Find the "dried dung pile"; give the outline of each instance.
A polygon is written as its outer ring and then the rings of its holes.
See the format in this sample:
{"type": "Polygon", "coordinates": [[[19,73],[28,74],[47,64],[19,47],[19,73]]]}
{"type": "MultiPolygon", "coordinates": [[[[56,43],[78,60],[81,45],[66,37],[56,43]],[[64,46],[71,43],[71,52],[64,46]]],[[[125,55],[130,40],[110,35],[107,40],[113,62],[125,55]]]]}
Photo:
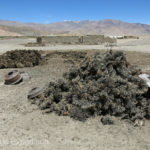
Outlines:
{"type": "Polygon", "coordinates": [[[29,100],[33,103],[35,103],[42,109],[46,109],[47,112],[55,112],[59,115],[67,115],[73,118],[78,120],[83,121],[92,116],[99,115],[108,115],[117,116],[135,121],[135,119],[140,119],[144,117],[149,118],[150,116],[150,101],[146,98],[146,94],[148,90],[148,87],[144,81],[138,77],[140,71],[128,63],[125,56],[122,52],[114,52],[110,51],[103,54],[97,53],[91,57],[87,57],[81,62],[79,66],[72,67],[69,72],[64,74],[64,79],[59,80],[56,82],[50,82],[48,86],[46,86],[43,95],[29,100]]]}
{"type": "Polygon", "coordinates": [[[0,69],[7,68],[15,68],[32,67],[38,65],[42,63],[43,63],[44,60],[42,58],[40,53],[38,52],[40,51],[32,50],[12,50],[14,51],[9,51],[5,53],[2,55],[0,55],[0,69]]]}

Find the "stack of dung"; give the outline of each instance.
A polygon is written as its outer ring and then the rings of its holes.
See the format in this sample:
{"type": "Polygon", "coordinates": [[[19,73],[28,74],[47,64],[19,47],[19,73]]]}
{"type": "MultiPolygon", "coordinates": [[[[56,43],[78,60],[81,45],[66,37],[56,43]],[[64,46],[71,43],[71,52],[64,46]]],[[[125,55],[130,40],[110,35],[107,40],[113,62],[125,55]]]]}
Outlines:
{"type": "Polygon", "coordinates": [[[31,67],[39,65],[43,63],[45,61],[42,58],[42,57],[39,51],[33,50],[12,50],[14,51],[9,51],[5,53],[2,55],[0,55],[0,69],[9,68],[16,68],[31,67]]]}
{"type": "Polygon", "coordinates": [[[125,56],[123,52],[114,52],[110,51],[103,54],[97,53],[91,57],[87,57],[81,62],[79,66],[75,66],[71,68],[69,72],[64,74],[64,79],[59,80],[56,82],[51,82],[45,87],[44,96],[35,98],[30,101],[37,104],[41,109],[47,109],[48,112],[55,112],[59,115],[67,115],[73,118],[78,120],[83,121],[90,117],[100,115],[98,116],[108,115],[117,116],[129,119],[133,121],[136,119],[141,119],[144,117],[150,118],[150,102],[146,95],[148,87],[144,81],[138,77],[140,71],[128,63],[125,56]]]}

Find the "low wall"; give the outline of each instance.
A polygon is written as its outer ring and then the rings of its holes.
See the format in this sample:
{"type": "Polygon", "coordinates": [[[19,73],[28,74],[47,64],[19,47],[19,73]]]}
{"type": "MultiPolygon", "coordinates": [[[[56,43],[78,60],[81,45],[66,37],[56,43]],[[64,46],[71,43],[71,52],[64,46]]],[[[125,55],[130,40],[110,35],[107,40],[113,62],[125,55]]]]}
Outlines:
{"type": "Polygon", "coordinates": [[[115,43],[116,41],[116,39],[108,37],[106,37],[103,35],[87,35],[85,36],[45,36],[41,37],[42,43],[51,44],[80,44],[95,45],[100,45],[106,43],[115,43]]]}
{"type": "Polygon", "coordinates": [[[124,36],[124,39],[139,39],[139,37],[137,36],[124,36]]]}

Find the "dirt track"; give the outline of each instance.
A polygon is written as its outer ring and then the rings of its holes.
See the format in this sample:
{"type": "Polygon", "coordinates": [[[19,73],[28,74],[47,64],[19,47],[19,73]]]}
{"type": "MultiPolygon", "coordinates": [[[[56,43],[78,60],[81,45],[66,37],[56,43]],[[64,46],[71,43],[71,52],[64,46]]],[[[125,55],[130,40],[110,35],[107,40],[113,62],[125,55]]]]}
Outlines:
{"type": "MultiPolygon", "coordinates": [[[[146,121],[145,127],[140,128],[136,128],[132,125],[127,122],[118,120],[114,118],[116,124],[109,126],[103,126],[101,122],[99,117],[90,119],[84,123],[70,119],[69,117],[60,117],[54,114],[43,114],[39,108],[34,105],[30,104],[27,99],[27,94],[29,90],[35,86],[43,86],[50,81],[54,81],[62,77],[62,75],[71,65],[68,63],[64,63],[64,59],[59,56],[55,55],[56,56],[50,59],[48,64],[43,66],[38,66],[31,68],[24,68],[19,70],[27,72],[31,76],[30,80],[25,82],[18,85],[12,86],[4,85],[3,80],[4,76],[8,71],[13,69],[6,69],[0,70],[0,99],[1,103],[0,112],[1,115],[0,120],[0,149],[5,150],[18,150],[22,149],[27,150],[43,150],[81,150],[97,150],[101,149],[108,150],[120,150],[118,149],[127,150],[150,150],[150,121],[146,121]]],[[[149,54],[139,53],[134,53],[130,52],[127,56],[130,63],[138,64],[143,68],[148,68],[150,60],[149,58],[149,54]]],[[[15,48],[10,46],[11,44],[15,45],[12,40],[7,46],[7,41],[1,41],[0,48],[1,52],[6,51],[9,44],[9,50],[15,48]]],[[[75,51],[75,46],[68,45],[70,46],[55,46],[55,48],[68,49],[68,47],[74,47],[75,51]]],[[[22,39],[16,42],[23,43],[22,39]]],[[[121,42],[120,42],[120,44],[126,44],[121,42]]],[[[140,49],[141,52],[144,49],[140,49]]],[[[83,49],[82,45],[80,48],[83,49]]]]}

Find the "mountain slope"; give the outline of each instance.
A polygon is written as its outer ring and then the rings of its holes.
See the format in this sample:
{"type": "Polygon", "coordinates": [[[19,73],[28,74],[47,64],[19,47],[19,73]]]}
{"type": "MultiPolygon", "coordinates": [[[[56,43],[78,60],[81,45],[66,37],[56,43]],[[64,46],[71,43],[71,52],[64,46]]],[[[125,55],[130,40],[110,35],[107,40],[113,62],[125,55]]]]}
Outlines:
{"type": "Polygon", "coordinates": [[[0,25],[7,26],[7,27],[9,30],[7,31],[12,31],[22,35],[39,35],[58,34],[96,34],[115,35],[141,35],[150,34],[150,25],[137,23],[129,23],[118,20],[114,20],[108,19],[107,20],[93,21],[88,20],[82,21],[66,21],[48,24],[44,24],[28,23],[23,23],[19,22],[9,21],[0,20],[0,25]]]}
{"type": "Polygon", "coordinates": [[[0,26],[0,36],[21,36],[21,35],[15,32],[11,32],[7,30],[3,29],[4,28],[0,26]]]}
{"type": "Polygon", "coordinates": [[[1,25],[0,23],[0,27],[1,33],[0,31],[0,36],[39,36],[47,33],[43,31],[41,31],[33,27],[25,26],[27,25],[23,26],[16,26],[18,25],[14,26],[15,25],[11,26],[7,25],[8,26],[4,25],[1,25]]]}
{"type": "Polygon", "coordinates": [[[75,33],[90,34],[97,34],[114,35],[130,34],[137,35],[146,34],[150,34],[150,26],[148,25],[136,23],[128,23],[116,20],[104,20],[100,21],[77,21],[73,22],[70,21],[66,22],[54,23],[47,25],[47,31],[54,32],[54,31],[61,32],[75,33]]]}

